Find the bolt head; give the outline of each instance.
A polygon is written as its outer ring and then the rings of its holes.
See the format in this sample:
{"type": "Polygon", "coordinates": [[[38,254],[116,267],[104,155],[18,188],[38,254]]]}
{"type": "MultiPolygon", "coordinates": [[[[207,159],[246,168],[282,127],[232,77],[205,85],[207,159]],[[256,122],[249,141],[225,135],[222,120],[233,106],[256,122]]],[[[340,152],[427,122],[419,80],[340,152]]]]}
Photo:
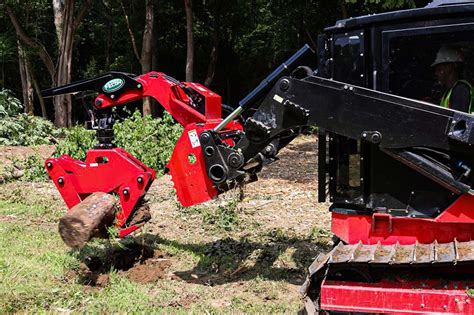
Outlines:
{"type": "Polygon", "coordinates": [[[144,182],[143,175],[142,177],[141,175],[137,177],[137,182],[139,183],[143,183],[144,182]]]}
{"type": "Polygon", "coordinates": [[[244,161],[243,162],[243,157],[235,153],[231,153],[228,158],[228,161],[229,165],[233,168],[237,168],[241,167],[244,161]]]}
{"type": "Polygon", "coordinates": [[[123,195],[125,196],[129,195],[129,193],[128,189],[124,189],[123,191],[123,195]]]}
{"type": "Polygon", "coordinates": [[[64,179],[65,178],[61,177],[58,179],[58,184],[61,185],[65,184],[64,183],[64,179]]]}
{"type": "Polygon", "coordinates": [[[102,104],[102,100],[98,99],[95,101],[95,103],[97,106],[101,106],[102,104]]]}
{"type": "Polygon", "coordinates": [[[53,167],[53,163],[49,161],[48,163],[47,161],[47,165],[46,165],[48,169],[51,169],[53,167]]]}
{"type": "Polygon", "coordinates": [[[371,136],[371,142],[375,143],[379,143],[381,140],[381,135],[378,133],[373,133],[371,136]]]}
{"type": "Polygon", "coordinates": [[[209,133],[205,132],[201,134],[200,139],[202,143],[208,143],[210,139],[210,137],[209,133]]]}
{"type": "Polygon", "coordinates": [[[290,86],[290,82],[286,79],[283,79],[280,83],[279,87],[280,89],[280,90],[284,91],[288,90],[290,86]]]}

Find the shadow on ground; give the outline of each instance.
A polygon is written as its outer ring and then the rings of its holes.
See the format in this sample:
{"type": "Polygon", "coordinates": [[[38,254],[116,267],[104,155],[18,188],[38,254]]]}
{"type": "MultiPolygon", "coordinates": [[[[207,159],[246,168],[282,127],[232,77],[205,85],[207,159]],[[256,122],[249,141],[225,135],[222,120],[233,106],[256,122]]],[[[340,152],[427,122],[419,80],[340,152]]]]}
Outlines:
{"type": "Polygon", "coordinates": [[[271,167],[264,170],[259,177],[263,179],[280,179],[298,183],[302,183],[306,184],[310,182],[314,182],[317,176],[317,143],[313,142],[307,143],[289,144],[288,149],[279,154],[279,161],[274,162],[271,167]]]}
{"type": "MultiPolygon", "coordinates": [[[[175,272],[173,278],[177,278],[185,281],[209,286],[258,278],[273,280],[283,280],[296,285],[302,284],[308,267],[320,252],[327,250],[326,244],[321,244],[309,239],[278,236],[270,236],[263,242],[258,242],[241,239],[225,238],[208,243],[198,244],[181,243],[175,240],[166,239],[157,235],[145,234],[132,239],[127,240],[120,246],[108,246],[100,248],[87,246],[79,252],[79,258],[86,267],[86,271],[80,274],[83,284],[102,286],[101,277],[113,270],[124,272],[126,276],[138,277],[133,273],[157,273],[155,277],[151,275],[141,282],[147,282],[163,278],[165,274],[164,270],[172,264],[175,258],[161,250],[162,246],[194,254],[199,260],[193,269],[175,272]],[[143,266],[154,267],[145,269],[143,266]]],[[[143,279],[140,274],[137,279],[143,279]]]]}

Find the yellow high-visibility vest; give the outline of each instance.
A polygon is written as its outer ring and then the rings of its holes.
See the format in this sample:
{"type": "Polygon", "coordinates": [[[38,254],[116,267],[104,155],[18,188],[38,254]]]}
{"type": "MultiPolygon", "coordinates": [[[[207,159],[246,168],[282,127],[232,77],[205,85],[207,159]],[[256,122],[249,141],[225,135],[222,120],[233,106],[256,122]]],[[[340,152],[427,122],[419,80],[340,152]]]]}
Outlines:
{"type": "Polygon", "coordinates": [[[473,108],[472,107],[474,94],[474,90],[473,87],[468,81],[464,80],[458,80],[454,85],[454,86],[446,91],[443,95],[441,99],[440,105],[446,108],[450,108],[450,99],[452,92],[454,88],[457,84],[462,83],[466,84],[469,87],[470,91],[470,102],[468,108],[468,113],[471,113],[473,108]]]}

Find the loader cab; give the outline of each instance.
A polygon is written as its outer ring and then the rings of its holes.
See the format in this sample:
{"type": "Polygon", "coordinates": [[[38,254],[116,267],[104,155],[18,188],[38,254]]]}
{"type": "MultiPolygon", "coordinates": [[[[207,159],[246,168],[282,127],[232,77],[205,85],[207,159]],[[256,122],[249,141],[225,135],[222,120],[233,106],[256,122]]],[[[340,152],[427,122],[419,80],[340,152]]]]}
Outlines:
{"type": "MultiPolygon", "coordinates": [[[[446,88],[440,85],[435,76],[433,64],[440,47],[452,47],[460,52],[464,59],[461,78],[474,84],[474,1],[435,1],[423,8],[391,12],[352,18],[338,21],[318,37],[318,75],[340,81],[438,105],[442,95],[446,88]]],[[[376,209],[386,209],[399,210],[400,216],[433,217],[440,213],[439,204],[448,205],[455,199],[451,193],[431,180],[412,175],[413,171],[385,154],[376,147],[367,143],[345,138],[339,135],[327,134],[321,129],[319,148],[320,153],[319,164],[319,201],[325,200],[327,190],[335,208],[345,211],[355,211],[370,212],[376,209]],[[378,174],[384,174],[383,178],[378,174]],[[416,194],[417,198],[411,198],[416,194]]]]}

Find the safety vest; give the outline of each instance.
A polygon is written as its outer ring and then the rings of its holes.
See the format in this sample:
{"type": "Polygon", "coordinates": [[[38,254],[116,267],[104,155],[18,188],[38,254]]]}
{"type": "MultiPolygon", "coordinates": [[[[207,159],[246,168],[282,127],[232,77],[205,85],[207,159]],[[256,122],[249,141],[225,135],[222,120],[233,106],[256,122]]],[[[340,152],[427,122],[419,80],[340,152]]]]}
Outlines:
{"type": "Polygon", "coordinates": [[[450,108],[450,99],[452,92],[454,88],[457,84],[462,83],[466,84],[469,87],[470,91],[471,98],[470,99],[470,103],[468,109],[468,113],[472,113],[473,107],[472,108],[473,103],[474,91],[473,87],[468,81],[464,80],[458,80],[453,87],[447,90],[442,96],[440,105],[446,108],[450,108]]]}

